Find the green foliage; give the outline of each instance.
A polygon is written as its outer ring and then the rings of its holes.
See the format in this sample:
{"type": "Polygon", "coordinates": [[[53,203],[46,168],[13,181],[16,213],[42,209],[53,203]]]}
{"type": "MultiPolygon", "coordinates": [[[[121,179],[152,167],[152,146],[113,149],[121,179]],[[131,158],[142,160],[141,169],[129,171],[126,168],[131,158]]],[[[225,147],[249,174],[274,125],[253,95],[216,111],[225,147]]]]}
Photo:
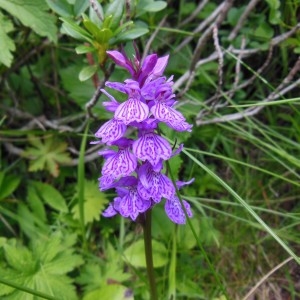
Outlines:
{"type": "MultiPolygon", "coordinates": [[[[31,242],[29,248],[18,244],[15,240],[8,240],[2,247],[2,251],[5,259],[1,265],[0,270],[1,278],[9,280],[19,285],[24,285],[30,288],[35,289],[40,292],[44,292],[60,299],[77,299],[74,286],[72,285],[72,281],[66,274],[73,270],[84,262],[79,255],[74,254],[74,248],[72,248],[77,238],[72,235],[64,238],[59,231],[46,240],[36,240],[31,242]]],[[[0,292],[2,299],[24,299],[24,292],[14,288],[5,285],[1,285],[0,292]]],[[[33,295],[26,294],[26,299],[35,299],[33,295]]]]}
{"type": "MultiPolygon", "coordinates": [[[[83,28],[70,18],[66,17],[59,18],[63,21],[62,29],[69,35],[76,39],[78,39],[89,43],[89,46],[81,45],[76,47],[76,51],[78,54],[87,53],[93,53],[96,55],[98,64],[84,67],[79,74],[79,80],[84,81],[91,77],[98,71],[99,65],[103,66],[107,58],[106,51],[112,46],[125,41],[131,41],[147,33],[148,33],[148,28],[135,26],[133,21],[125,22],[120,22],[125,19],[124,12],[124,1],[115,0],[112,1],[103,8],[99,2],[95,1],[96,8],[90,8],[90,17],[82,13],[82,20],[83,28]]],[[[61,9],[57,9],[57,13],[62,13],[61,9]]],[[[63,12],[63,16],[68,15],[66,11],[63,12]]]]}
{"type": "MultiPolygon", "coordinates": [[[[90,181],[85,181],[84,186],[84,220],[85,224],[91,223],[94,221],[99,221],[101,212],[104,210],[108,201],[104,193],[99,192],[98,184],[96,182],[90,181]]],[[[72,209],[72,211],[74,219],[80,219],[79,206],[77,203],[72,209]]],[[[76,204],[78,201],[78,188],[77,186],[74,198],[76,201],[77,199],[76,204]]]]}
{"type": "Polygon", "coordinates": [[[14,29],[13,24],[8,18],[3,15],[0,10],[0,41],[1,39],[0,48],[0,62],[4,64],[4,65],[8,67],[12,64],[13,56],[11,52],[15,50],[15,44],[13,40],[9,37],[8,33],[12,31],[14,29]]]}
{"type": "Polygon", "coordinates": [[[12,194],[17,188],[20,183],[20,177],[11,174],[6,175],[6,173],[0,171],[0,201],[3,200],[12,194]]]}
{"type": "Polygon", "coordinates": [[[106,255],[106,259],[105,264],[98,261],[96,265],[95,262],[90,262],[86,265],[84,267],[77,281],[84,286],[85,291],[83,299],[95,300],[106,295],[108,299],[123,299],[129,289],[125,284],[130,278],[132,274],[123,271],[123,264],[121,258],[120,253],[113,248],[111,244],[108,244],[105,250],[106,255]]]}
{"type": "MultiPolygon", "coordinates": [[[[0,0],[0,7],[7,12],[18,19],[24,26],[28,26],[35,32],[39,35],[47,37],[52,41],[57,42],[57,29],[55,24],[56,18],[45,10],[49,9],[44,0],[14,0],[8,1],[4,0],[0,0]]],[[[4,63],[8,68],[12,62],[12,56],[9,51],[15,51],[15,45],[13,41],[7,34],[14,29],[12,23],[4,18],[0,11],[0,20],[1,28],[0,32],[1,48],[0,62],[4,63]]]]}
{"type": "Polygon", "coordinates": [[[67,163],[71,161],[69,154],[66,152],[67,148],[67,144],[59,141],[56,137],[50,135],[42,140],[37,137],[33,136],[28,136],[29,143],[33,146],[27,147],[23,154],[23,156],[30,159],[29,167],[29,171],[34,172],[41,170],[47,170],[52,176],[57,177],[59,174],[59,164],[63,163],[67,163]]]}
{"type": "MultiPolygon", "coordinates": [[[[124,260],[132,265],[132,266],[137,267],[146,267],[145,255],[145,251],[144,244],[143,240],[138,240],[129,246],[124,252],[124,260]]],[[[158,268],[164,266],[168,263],[167,251],[164,245],[154,240],[152,240],[153,254],[154,264],[154,268],[158,268]]]]}
{"type": "MultiPolygon", "coordinates": [[[[97,181],[102,161],[97,152],[102,149],[102,144],[90,145],[98,128],[112,116],[100,104],[108,98],[99,94],[99,87],[103,88],[103,80],[122,81],[128,78],[128,72],[112,64],[105,50],[123,49],[132,60],[137,46],[141,53],[150,46],[148,53],[171,54],[165,76],[174,75],[177,107],[194,126],[192,133],[176,132],[160,123],[160,129],[175,149],[184,142],[184,151],[173,157],[164,171],[178,180],[195,179],[194,183],[180,190],[180,195],[192,205],[193,217],[186,226],[176,226],[166,217],[163,200],[152,210],[152,230],[156,284],[160,299],[238,299],[242,298],[273,299],[298,299],[300,295],[297,283],[297,246],[300,242],[299,227],[299,168],[300,118],[298,84],[300,42],[298,24],[299,1],[259,0],[243,21],[242,27],[232,35],[243,14],[249,7],[249,1],[235,1],[213,36],[210,30],[217,19],[211,17],[222,1],[209,1],[195,14],[203,1],[162,1],[146,0],[128,1],[106,0],[0,0],[0,112],[0,275],[0,298],[5,300],[16,299],[128,299],[149,300],[142,228],[143,215],[135,223],[120,217],[105,218],[100,215],[116,195],[111,191],[100,192],[97,181]],[[245,296],[261,277],[286,259],[288,253],[294,259],[277,270],[276,277],[268,277],[251,296],[245,296]],[[216,35],[223,55],[216,51],[216,35]],[[192,66],[191,61],[200,53],[199,60],[192,66]],[[245,117],[243,112],[260,110],[245,117]],[[196,45],[206,38],[202,48],[196,45]],[[227,118],[239,114],[241,118],[227,118]]],[[[126,96],[108,90],[121,103],[126,96]]]]}

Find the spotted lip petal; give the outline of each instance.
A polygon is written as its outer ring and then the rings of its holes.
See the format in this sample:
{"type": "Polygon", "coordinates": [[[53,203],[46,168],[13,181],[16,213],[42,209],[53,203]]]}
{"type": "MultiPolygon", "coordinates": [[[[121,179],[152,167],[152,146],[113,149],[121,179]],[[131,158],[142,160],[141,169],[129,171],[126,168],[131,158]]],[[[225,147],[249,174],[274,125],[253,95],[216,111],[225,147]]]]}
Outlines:
{"type": "Polygon", "coordinates": [[[112,203],[110,203],[108,207],[103,211],[102,215],[105,217],[112,217],[116,215],[118,213],[114,208],[112,203]]]}
{"type": "Polygon", "coordinates": [[[131,187],[133,188],[129,188],[127,195],[126,195],[121,199],[119,207],[119,213],[124,217],[129,217],[133,220],[137,220],[136,219],[140,212],[141,213],[145,212],[151,205],[151,201],[149,200],[144,199],[139,195],[136,187],[131,187]]]}
{"type": "Polygon", "coordinates": [[[137,165],[137,160],[135,156],[131,153],[130,154],[129,148],[125,148],[125,149],[120,150],[114,155],[108,158],[105,162],[102,169],[102,175],[109,175],[109,174],[115,177],[115,178],[119,178],[121,176],[128,176],[136,169],[137,165]]]}
{"type": "Polygon", "coordinates": [[[172,108],[164,104],[165,103],[158,102],[158,103],[154,105],[151,109],[151,111],[155,118],[163,122],[180,122],[185,121],[185,119],[183,115],[179,112],[172,108]]]}
{"type": "Polygon", "coordinates": [[[114,119],[112,119],[102,125],[99,130],[94,135],[98,138],[102,138],[102,142],[105,143],[109,144],[117,140],[123,136],[125,132],[127,127],[126,126],[122,121],[114,119]]]}
{"type": "MultiPolygon", "coordinates": [[[[180,202],[177,196],[175,196],[171,198],[166,200],[165,207],[165,211],[170,220],[178,224],[185,224],[186,222],[186,217],[184,211],[180,202]]],[[[183,199],[183,204],[186,210],[187,214],[189,218],[192,217],[192,214],[190,206],[188,202],[184,200],[183,199]]]]}
{"type": "Polygon", "coordinates": [[[154,202],[158,203],[163,198],[171,198],[175,193],[175,189],[171,180],[165,175],[160,172],[155,172],[152,167],[150,163],[146,163],[140,167],[138,172],[140,180],[138,185],[138,189],[139,193],[143,198],[148,199],[152,198],[154,202]]]}
{"type": "Polygon", "coordinates": [[[121,104],[120,105],[115,112],[115,119],[120,120],[125,124],[127,125],[130,123],[135,121],[139,123],[143,121],[148,117],[149,113],[149,109],[147,105],[136,98],[129,98],[128,100],[121,104]]]}
{"type": "Polygon", "coordinates": [[[143,161],[148,160],[153,166],[157,165],[160,159],[167,160],[171,157],[172,151],[171,147],[167,140],[156,134],[152,132],[150,132],[142,135],[138,140],[134,142],[132,146],[133,152],[136,156],[143,161]]]}
{"type": "Polygon", "coordinates": [[[172,121],[166,122],[166,124],[167,126],[175,130],[180,132],[185,131],[191,132],[192,130],[193,125],[190,124],[184,121],[176,121],[170,120],[172,121]]]}
{"type": "Polygon", "coordinates": [[[101,191],[103,191],[109,189],[113,187],[113,182],[114,184],[115,177],[111,175],[103,175],[103,176],[99,178],[99,187],[101,191]]]}

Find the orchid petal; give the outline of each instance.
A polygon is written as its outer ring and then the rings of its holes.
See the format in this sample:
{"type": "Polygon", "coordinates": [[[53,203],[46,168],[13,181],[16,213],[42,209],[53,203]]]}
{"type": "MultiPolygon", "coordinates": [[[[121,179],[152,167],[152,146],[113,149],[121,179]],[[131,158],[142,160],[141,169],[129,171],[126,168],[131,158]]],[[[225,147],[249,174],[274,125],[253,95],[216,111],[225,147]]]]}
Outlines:
{"type": "MultiPolygon", "coordinates": [[[[165,211],[167,215],[174,223],[181,224],[185,224],[186,222],[186,217],[184,211],[180,202],[177,196],[175,196],[171,198],[166,200],[165,207],[165,211]]],[[[192,214],[190,206],[188,202],[184,200],[183,199],[183,204],[186,210],[188,217],[192,217],[192,214]]]]}
{"type": "Polygon", "coordinates": [[[134,98],[130,98],[119,106],[116,111],[115,114],[115,119],[123,121],[123,123],[127,125],[132,122],[136,121],[137,122],[141,122],[145,120],[148,117],[149,113],[149,109],[147,105],[139,100],[139,99],[134,98]]]}
{"type": "Polygon", "coordinates": [[[167,160],[171,157],[172,151],[171,147],[167,140],[158,135],[154,133],[150,132],[151,133],[146,133],[141,136],[138,140],[134,142],[132,146],[133,148],[133,152],[137,157],[143,161],[148,160],[154,167],[158,163],[160,159],[167,160]]]}
{"type": "Polygon", "coordinates": [[[123,136],[125,132],[127,127],[126,126],[122,121],[114,119],[112,119],[102,125],[99,130],[94,135],[98,138],[102,138],[102,142],[108,144],[113,142],[117,140],[123,136]]]}
{"type": "Polygon", "coordinates": [[[124,148],[126,149],[120,150],[114,155],[108,158],[105,162],[102,169],[102,175],[110,175],[116,177],[114,178],[118,178],[121,176],[128,176],[134,171],[137,166],[137,160],[135,156],[131,153],[129,152],[129,148],[124,148]]]}

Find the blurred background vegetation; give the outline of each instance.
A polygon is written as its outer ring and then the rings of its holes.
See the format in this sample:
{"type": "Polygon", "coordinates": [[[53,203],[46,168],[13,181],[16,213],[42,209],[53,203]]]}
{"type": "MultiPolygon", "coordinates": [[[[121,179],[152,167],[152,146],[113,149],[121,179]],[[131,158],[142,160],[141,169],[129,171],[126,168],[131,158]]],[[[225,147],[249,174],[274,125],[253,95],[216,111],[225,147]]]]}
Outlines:
{"type": "Polygon", "coordinates": [[[194,238],[189,225],[175,227],[165,216],[162,205],[157,205],[153,212],[153,240],[155,268],[160,299],[300,299],[299,240],[300,208],[299,204],[300,130],[299,92],[300,48],[299,0],[240,0],[164,1],[142,0],[131,1],[45,0],[0,0],[0,221],[0,299],[149,299],[145,267],[141,226],[119,217],[105,219],[100,215],[114,195],[100,192],[97,183],[102,161],[97,153],[102,145],[90,145],[94,133],[110,116],[100,104],[106,98],[100,91],[106,80],[124,80],[129,75],[107,59],[105,51],[122,48],[133,58],[133,41],[144,57],[147,53],[171,54],[166,72],[168,76],[174,75],[174,85],[180,110],[194,126],[192,133],[175,133],[163,126],[162,132],[175,143],[185,142],[185,152],[171,161],[172,172],[181,178],[195,178],[195,182],[184,190],[184,197],[191,202],[194,215],[192,222],[198,237],[194,238]]]}

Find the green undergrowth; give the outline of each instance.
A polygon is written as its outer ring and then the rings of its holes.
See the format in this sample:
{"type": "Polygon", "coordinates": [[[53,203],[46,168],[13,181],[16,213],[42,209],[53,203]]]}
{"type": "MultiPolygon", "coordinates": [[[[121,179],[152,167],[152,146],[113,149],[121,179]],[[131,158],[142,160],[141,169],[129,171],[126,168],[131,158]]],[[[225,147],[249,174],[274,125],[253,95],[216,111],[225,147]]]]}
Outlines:
{"type": "MultiPolygon", "coordinates": [[[[174,75],[174,83],[188,71],[198,42],[205,32],[193,34],[193,30],[213,12],[221,1],[210,1],[192,21],[183,23],[196,9],[199,1],[130,1],[130,13],[117,1],[95,1],[103,20],[99,20],[89,1],[60,1],[16,0],[9,2],[0,0],[0,112],[0,300],[66,299],[103,300],[125,299],[148,300],[149,293],[141,225],[119,217],[105,218],[100,215],[115,196],[111,190],[100,193],[98,183],[102,161],[91,142],[97,129],[112,116],[100,105],[108,98],[101,95],[98,103],[91,109],[93,116],[87,116],[86,105],[96,91],[95,84],[103,80],[110,65],[103,50],[121,48],[133,55],[133,41],[140,50],[144,50],[151,35],[157,29],[150,48],[159,55],[170,54],[166,75],[174,75]],[[179,50],[179,45],[188,37],[194,38],[179,50]],[[160,29],[158,25],[166,15],[167,21],[160,29]]],[[[300,217],[299,195],[300,185],[300,128],[299,93],[295,87],[271,101],[263,101],[277,89],[297,63],[300,46],[298,31],[272,49],[272,58],[261,74],[257,72],[267,59],[273,38],[296,27],[299,1],[260,1],[248,16],[236,37],[231,41],[227,39],[249,2],[240,0],[232,6],[218,30],[219,43],[223,51],[222,86],[219,86],[220,63],[218,59],[205,62],[195,71],[193,80],[184,94],[185,83],[176,90],[179,109],[193,125],[192,133],[175,133],[166,126],[160,126],[161,133],[176,147],[183,142],[185,148],[180,155],[171,159],[169,171],[174,179],[196,181],[180,190],[181,197],[191,203],[193,216],[185,226],[176,226],[166,217],[163,202],[155,206],[152,213],[152,229],[155,273],[159,299],[206,299],[210,300],[241,299],[259,282],[251,295],[257,299],[300,299],[300,291],[297,281],[299,271],[300,217]],[[257,114],[241,117],[233,121],[220,122],[220,118],[261,107],[257,114]],[[230,48],[240,49],[244,39],[247,50],[257,49],[256,55],[242,58],[230,48]],[[253,82],[232,92],[236,79],[241,85],[252,77],[253,82]],[[289,261],[260,282],[263,276],[290,257],[289,261]],[[218,92],[214,101],[206,102],[218,92]],[[210,124],[203,123],[210,120],[216,120],[210,124]],[[236,74],[237,64],[241,70],[236,74]]],[[[216,50],[211,34],[198,59],[206,59],[216,50]]],[[[128,74],[117,66],[109,77],[110,81],[123,81],[128,74]]],[[[286,85],[291,85],[299,79],[297,73],[286,85]]],[[[112,93],[120,102],[125,99],[118,93],[112,93]]]]}

